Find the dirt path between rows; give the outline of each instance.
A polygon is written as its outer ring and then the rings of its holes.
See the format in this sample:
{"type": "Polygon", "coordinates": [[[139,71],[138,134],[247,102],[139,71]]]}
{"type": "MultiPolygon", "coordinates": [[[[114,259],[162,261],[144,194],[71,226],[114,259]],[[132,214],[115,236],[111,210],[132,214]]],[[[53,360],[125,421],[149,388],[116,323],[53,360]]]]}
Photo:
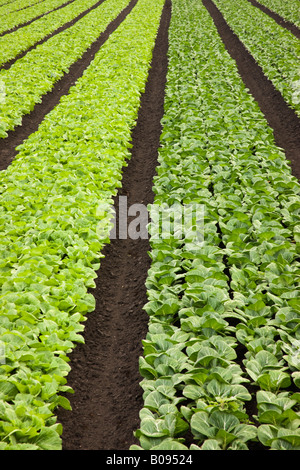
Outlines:
{"type": "Polygon", "coordinates": [[[203,4],[211,15],[216,26],[219,34],[229,54],[236,62],[240,74],[246,86],[257,102],[269,125],[272,129],[277,146],[283,149],[291,165],[292,174],[300,180],[300,120],[294,110],[288,106],[279,91],[275,89],[272,83],[264,74],[261,68],[237,36],[230,28],[219,10],[211,0],[203,0],[203,4]]]}
{"type": "MultiPolygon", "coordinates": [[[[58,420],[63,426],[63,450],[128,450],[131,444],[136,443],[133,433],[139,426],[139,412],[143,404],[138,363],[139,357],[142,353],[142,339],[146,337],[148,326],[148,317],[142,308],[147,301],[145,282],[150,264],[150,259],[146,252],[150,249],[148,239],[122,240],[115,238],[104,250],[105,257],[102,261],[98,276],[96,289],[91,291],[96,299],[96,311],[88,316],[84,331],[85,344],[77,346],[71,355],[71,370],[68,377],[68,383],[75,391],[75,395],[69,396],[73,411],[58,410],[58,420]]],[[[122,186],[116,199],[116,214],[119,196],[127,196],[128,207],[136,203],[148,204],[153,201],[153,177],[155,173],[161,128],[160,121],[163,115],[164,93],[167,69],[168,31],[171,13],[171,1],[167,0],[162,15],[146,89],[142,96],[140,110],[137,123],[132,135],[132,156],[123,174],[122,186]]]]}
{"type": "MultiPolygon", "coordinates": [[[[36,104],[32,112],[22,117],[22,126],[18,126],[13,130],[8,132],[8,136],[4,139],[0,139],[0,170],[6,169],[13,160],[17,153],[16,147],[19,145],[33,133],[37,131],[39,125],[47,114],[59,103],[61,97],[69,92],[69,90],[82,75],[84,71],[90,64],[101,47],[110,36],[124,20],[136,4],[138,0],[131,0],[125,9],[111,22],[103,33],[99,37],[85,52],[82,57],[69,68],[69,72],[64,75],[53,87],[51,91],[42,97],[41,102],[36,104]]],[[[98,4],[102,3],[105,0],[101,0],[98,4]]]]}

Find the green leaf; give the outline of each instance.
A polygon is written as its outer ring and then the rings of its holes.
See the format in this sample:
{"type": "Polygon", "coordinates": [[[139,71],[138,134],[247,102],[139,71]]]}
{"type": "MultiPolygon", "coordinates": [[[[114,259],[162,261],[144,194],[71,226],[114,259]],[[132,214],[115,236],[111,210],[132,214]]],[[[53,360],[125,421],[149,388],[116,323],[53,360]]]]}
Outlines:
{"type": "Polygon", "coordinates": [[[286,441],[296,448],[300,448],[300,433],[299,429],[293,430],[282,428],[281,427],[278,431],[278,439],[281,439],[286,441]]]}
{"type": "Polygon", "coordinates": [[[153,411],[157,411],[160,407],[161,405],[170,403],[169,401],[164,395],[157,391],[153,391],[148,394],[144,401],[144,406],[148,408],[153,411]]]}
{"type": "Polygon", "coordinates": [[[152,447],[151,451],[156,450],[188,450],[188,446],[187,448],[185,445],[178,441],[172,439],[166,438],[168,439],[165,439],[159,444],[153,447],[152,447]]]}
{"type": "Polygon", "coordinates": [[[260,386],[262,389],[266,390],[275,391],[280,389],[281,388],[286,388],[290,386],[291,382],[290,375],[287,373],[280,371],[275,371],[275,370],[261,375],[257,378],[257,382],[260,386]]]}
{"type": "Polygon", "coordinates": [[[38,434],[35,438],[31,439],[30,442],[42,450],[60,450],[62,449],[62,445],[60,437],[56,430],[49,428],[43,428],[38,434]]]}
{"type": "Polygon", "coordinates": [[[231,433],[228,432],[222,429],[219,429],[216,435],[216,439],[220,442],[222,443],[222,448],[225,449],[229,446],[230,443],[236,439],[236,438],[235,434],[231,433]]]}
{"type": "Polygon", "coordinates": [[[201,450],[222,450],[222,446],[221,448],[220,443],[217,439],[206,439],[202,445],[201,446],[201,450]]]}
{"type": "Polygon", "coordinates": [[[148,437],[154,438],[167,436],[169,435],[168,431],[165,427],[164,422],[161,420],[153,420],[155,419],[148,417],[150,418],[144,418],[141,423],[141,427],[139,431],[137,431],[137,436],[138,438],[142,434],[148,437]]]}
{"type": "Polygon", "coordinates": [[[217,431],[216,427],[212,426],[210,422],[208,413],[204,411],[199,411],[195,413],[194,413],[191,419],[191,430],[194,435],[198,436],[199,434],[209,438],[215,438],[215,436],[217,431]]]}
{"type": "Polygon", "coordinates": [[[262,425],[258,427],[258,437],[260,441],[263,445],[267,447],[271,447],[272,443],[277,437],[278,429],[276,426],[272,425],[262,425]]]}
{"type": "Polygon", "coordinates": [[[218,411],[214,411],[211,415],[210,419],[210,423],[218,429],[221,429],[226,431],[230,433],[239,423],[239,420],[233,415],[218,411]]]}

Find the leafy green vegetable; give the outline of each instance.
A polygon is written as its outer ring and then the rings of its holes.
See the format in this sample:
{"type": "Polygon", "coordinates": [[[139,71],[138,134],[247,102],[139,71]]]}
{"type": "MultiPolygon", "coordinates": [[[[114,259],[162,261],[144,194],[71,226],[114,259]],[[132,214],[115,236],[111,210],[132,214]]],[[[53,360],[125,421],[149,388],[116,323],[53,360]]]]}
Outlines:
{"type": "MultiPolygon", "coordinates": [[[[110,212],[98,210],[100,206],[111,207],[118,188],[121,184],[122,170],[129,155],[131,132],[137,116],[141,94],[144,90],[164,1],[153,1],[150,9],[148,0],[140,0],[137,6],[105,43],[83,75],[53,111],[47,115],[37,131],[18,147],[18,154],[7,170],[1,172],[0,209],[0,275],[1,279],[0,302],[0,343],[5,353],[0,365],[0,449],[52,450],[61,449],[61,425],[56,422],[55,410],[60,407],[70,410],[69,400],[62,396],[62,392],[72,392],[66,378],[70,370],[68,355],[77,344],[84,341],[82,333],[86,316],[95,309],[95,297],[87,291],[95,286],[96,270],[99,269],[103,246],[110,241],[110,212]]],[[[110,15],[115,15],[123,2],[107,4],[109,15],[104,17],[104,23],[110,15]]]]}
{"type": "MultiPolygon", "coordinates": [[[[36,104],[41,101],[41,97],[52,89],[54,85],[69,69],[72,64],[76,62],[105,29],[108,25],[127,4],[127,0],[119,0],[115,2],[106,2],[90,12],[69,28],[54,36],[27,53],[24,57],[15,62],[7,71],[3,69],[0,73],[0,78],[5,85],[6,97],[2,104],[0,102],[0,113],[3,129],[2,136],[6,137],[7,131],[14,129],[16,125],[21,125],[23,116],[31,112],[36,104]]],[[[86,8],[89,4],[82,2],[71,2],[72,10],[68,13],[71,18],[79,11],[86,8]]],[[[24,39],[16,39],[16,44],[24,46],[24,39]]],[[[52,28],[54,19],[49,18],[48,21],[52,28]]],[[[61,15],[58,19],[61,23],[62,9],[56,12],[61,15]]],[[[45,24],[41,24],[41,30],[45,32],[45,24]]],[[[75,126],[75,135],[79,130],[78,126],[75,126]]],[[[7,51],[4,43],[2,48],[7,51]]],[[[0,41],[5,39],[5,35],[0,41]]],[[[69,149],[72,145],[70,142],[69,149]]]]}
{"type": "MultiPolygon", "coordinates": [[[[177,207],[180,215],[187,204],[204,205],[202,241],[191,243],[190,234],[176,239],[176,216],[171,220],[169,236],[164,238],[155,218],[150,222],[151,264],[146,284],[148,299],[145,309],[149,316],[149,331],[143,343],[144,350],[140,362],[144,403],[141,426],[135,433],[143,449],[169,449],[171,436],[163,428],[166,417],[170,412],[188,424],[187,431],[175,437],[180,445],[189,443],[189,449],[248,450],[250,441],[259,442],[267,448],[298,449],[299,407],[298,395],[290,387],[300,385],[298,353],[299,323],[299,183],[291,174],[291,169],[282,150],[276,146],[272,132],[260,110],[241,80],[236,65],[227,52],[218,35],[212,19],[201,2],[174,0],[169,35],[169,64],[157,172],[154,178],[154,203],[148,207],[151,215],[157,207],[177,207]],[[153,434],[143,431],[144,417],[150,414],[153,434]],[[258,416],[248,413],[257,404],[258,416]],[[154,434],[159,426],[161,435],[154,434]]],[[[241,11],[234,2],[230,7],[237,15],[241,11]]]]}
{"type": "MultiPolygon", "coordinates": [[[[277,24],[274,20],[254,6],[246,0],[242,0],[237,7],[236,2],[225,0],[215,0],[216,4],[221,11],[231,28],[238,36],[257,62],[262,68],[266,76],[272,81],[274,85],[280,92],[291,107],[295,109],[296,113],[300,114],[299,102],[295,91],[295,87],[300,78],[299,73],[298,60],[300,49],[298,40],[291,32],[277,24]]],[[[290,2],[287,9],[283,2],[279,2],[276,0],[264,0],[263,3],[272,8],[273,5],[282,12],[284,17],[288,17],[293,20],[299,23],[299,8],[294,1],[290,2]]]]}

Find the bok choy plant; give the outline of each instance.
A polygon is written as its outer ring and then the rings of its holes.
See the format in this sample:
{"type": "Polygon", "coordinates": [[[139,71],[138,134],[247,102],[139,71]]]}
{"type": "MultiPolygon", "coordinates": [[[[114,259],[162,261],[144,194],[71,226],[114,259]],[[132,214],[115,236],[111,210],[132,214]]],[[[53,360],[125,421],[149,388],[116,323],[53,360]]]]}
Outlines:
{"type": "MultiPolygon", "coordinates": [[[[200,1],[174,1],[169,36],[169,63],[158,169],[154,181],[155,200],[152,206],[200,204],[204,206],[203,228],[204,241],[191,245],[189,236],[176,237],[175,231],[168,237],[151,236],[151,265],[147,281],[148,302],[144,307],[149,316],[148,334],[143,342],[143,355],[140,360],[144,406],[140,414],[140,426],[135,435],[140,443],[131,449],[247,450],[259,445],[266,449],[299,449],[299,361],[294,358],[299,352],[295,346],[299,340],[299,232],[300,184],[291,174],[291,169],[283,151],[275,145],[273,134],[258,106],[243,84],[235,63],[226,51],[209,14],[200,1]],[[166,277],[166,265],[170,273],[166,277]]],[[[148,232],[157,234],[151,221],[148,232]]]]}

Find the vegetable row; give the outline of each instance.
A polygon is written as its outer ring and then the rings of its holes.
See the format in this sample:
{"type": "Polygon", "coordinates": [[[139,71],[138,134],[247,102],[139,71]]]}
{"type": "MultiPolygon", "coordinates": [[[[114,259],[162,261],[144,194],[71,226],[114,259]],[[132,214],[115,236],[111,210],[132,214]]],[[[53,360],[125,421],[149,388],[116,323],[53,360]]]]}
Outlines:
{"type": "Polygon", "coordinates": [[[2,7],[4,5],[8,5],[9,3],[13,3],[11,2],[15,0],[0,0],[0,7],[2,7]]]}
{"type": "Polygon", "coordinates": [[[0,137],[6,137],[8,131],[14,129],[17,125],[21,125],[23,116],[31,112],[34,108],[36,103],[40,102],[43,95],[52,90],[54,85],[69,69],[71,65],[81,58],[83,54],[115,18],[128,4],[128,0],[107,0],[94,10],[93,10],[69,28],[51,38],[28,53],[12,65],[9,70],[1,70],[0,79],[5,87],[5,100],[0,106],[0,137]]]}
{"type": "Polygon", "coordinates": [[[290,0],[288,3],[281,0],[259,0],[258,3],[267,7],[272,11],[278,14],[285,20],[289,21],[299,27],[300,27],[300,23],[299,0],[290,0]]]}
{"type": "Polygon", "coordinates": [[[266,14],[254,6],[247,0],[241,0],[241,2],[234,2],[227,0],[214,0],[214,2],[221,12],[232,30],[233,30],[261,67],[264,73],[272,82],[274,86],[282,95],[290,107],[294,109],[297,114],[300,115],[300,96],[299,92],[300,76],[299,62],[300,54],[300,45],[299,40],[289,31],[279,25],[271,18],[266,14]]]}
{"type": "Polygon", "coordinates": [[[3,16],[19,10],[27,8],[35,4],[37,4],[42,0],[20,0],[14,1],[2,0],[0,3],[0,16],[3,16]]]}
{"type": "Polygon", "coordinates": [[[96,4],[96,0],[75,0],[75,1],[61,9],[52,12],[48,15],[46,15],[30,24],[10,33],[0,37],[0,66],[14,59],[20,54],[26,51],[31,47],[48,36],[67,23],[74,19],[86,10],[96,4]]]}
{"type": "Polygon", "coordinates": [[[300,184],[292,175],[284,153],[275,145],[273,135],[257,104],[245,88],[234,62],[227,53],[211,18],[200,0],[174,0],[169,35],[169,62],[157,175],[154,179],[155,202],[150,206],[151,264],[146,284],[148,299],[145,309],[149,316],[148,334],[143,342],[143,355],[140,359],[144,405],[140,413],[140,427],[134,432],[140,443],[130,449],[247,450],[256,446],[266,449],[299,449],[300,386],[299,277],[299,228],[300,184]],[[164,217],[169,216],[171,229],[169,237],[155,219],[160,209],[164,217]],[[178,236],[178,221],[184,208],[191,208],[187,226],[178,236]]]}
{"type": "Polygon", "coordinates": [[[43,15],[61,6],[67,2],[67,0],[46,0],[46,1],[23,10],[17,11],[1,19],[0,33],[10,30],[34,19],[41,15],[43,15]]]}
{"type": "Polygon", "coordinates": [[[141,95],[145,87],[163,4],[163,0],[140,0],[133,10],[104,44],[82,76],[54,110],[46,116],[38,131],[30,136],[18,149],[19,153],[11,165],[0,174],[0,259],[1,292],[0,297],[0,338],[4,359],[0,365],[0,446],[1,450],[26,449],[61,449],[61,428],[54,414],[58,406],[69,408],[69,401],[60,394],[71,390],[66,383],[69,370],[68,355],[76,343],[83,341],[82,333],[86,314],[94,310],[95,299],[87,290],[95,286],[94,281],[100,263],[102,247],[109,241],[113,197],[121,183],[122,169],[130,155],[131,131],[136,121],[141,95]]]}

